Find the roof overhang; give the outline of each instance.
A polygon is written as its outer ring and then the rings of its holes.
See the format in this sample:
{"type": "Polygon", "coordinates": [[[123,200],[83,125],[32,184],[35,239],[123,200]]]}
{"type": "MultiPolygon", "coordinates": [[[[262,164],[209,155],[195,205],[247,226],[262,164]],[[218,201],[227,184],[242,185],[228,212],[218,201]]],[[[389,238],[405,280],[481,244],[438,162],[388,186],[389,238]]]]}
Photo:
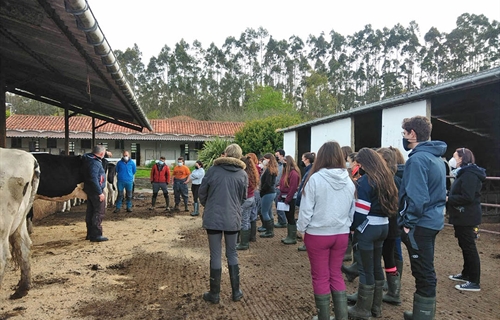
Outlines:
{"type": "Polygon", "coordinates": [[[0,71],[6,79],[7,91],[26,97],[67,109],[75,113],[82,114],[140,131],[144,128],[152,131],[152,127],[137,100],[133,91],[123,73],[110,46],[85,0],[0,0],[0,71]]]}

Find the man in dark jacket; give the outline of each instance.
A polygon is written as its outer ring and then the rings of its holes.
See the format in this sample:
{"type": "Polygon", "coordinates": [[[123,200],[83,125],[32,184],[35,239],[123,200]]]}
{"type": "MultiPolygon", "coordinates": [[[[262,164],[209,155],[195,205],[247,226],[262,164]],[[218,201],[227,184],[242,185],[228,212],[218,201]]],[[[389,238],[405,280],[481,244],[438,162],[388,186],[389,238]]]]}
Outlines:
{"type": "Polygon", "coordinates": [[[432,128],[432,124],[428,118],[421,116],[416,116],[411,118],[405,118],[402,123],[403,133],[403,146],[406,151],[412,150],[406,163],[400,190],[399,189],[400,212],[398,223],[403,229],[401,237],[407,248],[411,265],[412,273],[415,278],[416,288],[413,304],[413,313],[404,311],[404,320],[417,319],[435,319],[436,285],[437,281],[434,266],[434,252],[436,235],[444,226],[444,211],[446,200],[446,176],[441,157],[446,151],[447,145],[440,141],[429,141],[432,128]]]}
{"type": "Polygon", "coordinates": [[[86,217],[87,235],[86,239],[92,242],[99,242],[106,241],[109,239],[102,235],[102,226],[101,226],[105,211],[105,200],[104,189],[106,185],[106,179],[105,172],[103,167],[102,160],[106,152],[105,147],[101,145],[97,145],[93,149],[92,153],[83,154],[84,190],[87,195],[87,204],[86,217]]]}
{"type": "Polygon", "coordinates": [[[245,164],[240,159],[242,155],[242,149],[236,144],[231,144],[225,150],[225,157],[221,157],[215,160],[212,167],[207,171],[199,190],[199,201],[204,206],[203,227],[207,230],[210,252],[210,291],[203,294],[203,299],[212,303],[219,303],[220,285],[222,266],[221,261],[222,237],[224,233],[226,253],[231,284],[233,301],[239,301],[244,296],[239,287],[239,274],[238,257],[236,248],[237,242],[237,234],[241,227],[242,214],[241,207],[247,197],[248,177],[245,171],[245,164]]]}

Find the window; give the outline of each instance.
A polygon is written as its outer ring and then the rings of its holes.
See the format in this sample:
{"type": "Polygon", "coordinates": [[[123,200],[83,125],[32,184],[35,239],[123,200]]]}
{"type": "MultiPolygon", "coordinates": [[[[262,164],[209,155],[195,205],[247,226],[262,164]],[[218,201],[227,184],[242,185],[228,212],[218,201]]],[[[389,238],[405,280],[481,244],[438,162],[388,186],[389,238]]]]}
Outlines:
{"type": "Polygon", "coordinates": [[[22,148],[22,138],[11,138],[11,148],[22,148]]]}
{"type": "Polygon", "coordinates": [[[91,140],[81,140],[81,148],[84,149],[91,149],[91,140]]]}
{"type": "Polygon", "coordinates": [[[47,148],[57,148],[57,139],[53,138],[47,138],[47,148]]]}
{"type": "Polygon", "coordinates": [[[71,155],[71,153],[74,154],[75,150],[75,142],[71,141],[69,143],[69,151],[71,155]]]}
{"type": "Polygon", "coordinates": [[[29,152],[38,152],[40,151],[40,147],[39,140],[31,140],[33,141],[29,141],[29,152]]]}
{"type": "Polygon", "coordinates": [[[120,150],[124,150],[125,148],[124,144],[124,140],[115,140],[115,149],[120,150]]]}

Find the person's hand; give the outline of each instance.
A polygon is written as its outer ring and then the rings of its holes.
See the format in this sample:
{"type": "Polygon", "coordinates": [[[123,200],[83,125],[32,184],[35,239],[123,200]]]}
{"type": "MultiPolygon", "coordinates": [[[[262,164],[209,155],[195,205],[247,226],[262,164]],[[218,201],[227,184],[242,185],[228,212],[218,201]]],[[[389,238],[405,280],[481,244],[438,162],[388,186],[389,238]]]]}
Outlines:
{"type": "Polygon", "coordinates": [[[105,200],[105,197],[103,193],[102,192],[99,196],[99,201],[102,202],[105,200]]]}
{"type": "Polygon", "coordinates": [[[409,228],[405,227],[403,229],[406,234],[408,234],[410,230],[409,228]]]}
{"type": "Polygon", "coordinates": [[[297,231],[297,235],[303,238],[303,234],[299,231],[297,231]]]}

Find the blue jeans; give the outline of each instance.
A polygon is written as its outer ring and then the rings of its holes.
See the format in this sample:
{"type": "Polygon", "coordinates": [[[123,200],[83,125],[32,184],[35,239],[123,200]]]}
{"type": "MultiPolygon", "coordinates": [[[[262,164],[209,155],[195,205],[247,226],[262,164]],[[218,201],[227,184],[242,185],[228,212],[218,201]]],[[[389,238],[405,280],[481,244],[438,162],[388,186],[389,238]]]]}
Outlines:
{"type": "Polygon", "coordinates": [[[133,181],[127,182],[121,181],[117,181],[118,195],[118,197],[116,203],[116,208],[119,209],[121,208],[124,194],[123,190],[125,189],[126,193],[126,206],[129,210],[132,206],[132,199],[133,181]]]}
{"type": "Polygon", "coordinates": [[[251,214],[250,219],[251,223],[252,221],[256,221],[258,219],[258,215],[261,211],[261,201],[260,194],[259,190],[255,190],[254,193],[254,199],[255,199],[253,208],[251,214]]]}
{"type": "Polygon", "coordinates": [[[273,220],[272,205],[274,201],[276,193],[271,193],[265,195],[261,197],[261,213],[264,221],[273,220]]]}
{"type": "Polygon", "coordinates": [[[188,203],[188,185],[184,183],[187,179],[174,179],[174,183],[173,187],[174,193],[175,205],[179,205],[181,196],[181,194],[185,205],[189,204],[188,203]]]}
{"type": "Polygon", "coordinates": [[[415,279],[416,293],[423,297],[435,297],[437,281],[434,264],[435,239],[440,230],[434,230],[427,228],[417,226],[413,229],[410,229],[409,233],[402,231],[401,236],[402,242],[406,245],[411,265],[412,274],[415,279]]]}
{"type": "Polygon", "coordinates": [[[249,198],[247,198],[242,205],[242,215],[241,230],[250,230],[250,222],[252,211],[254,207],[255,202],[253,197],[249,198]]]}
{"type": "Polygon", "coordinates": [[[363,233],[361,233],[357,230],[355,230],[355,237],[360,257],[361,257],[361,264],[358,264],[359,278],[360,283],[367,285],[374,285],[376,280],[385,280],[384,273],[381,262],[383,243],[388,233],[388,224],[384,225],[368,225],[365,229],[363,233]]]}

